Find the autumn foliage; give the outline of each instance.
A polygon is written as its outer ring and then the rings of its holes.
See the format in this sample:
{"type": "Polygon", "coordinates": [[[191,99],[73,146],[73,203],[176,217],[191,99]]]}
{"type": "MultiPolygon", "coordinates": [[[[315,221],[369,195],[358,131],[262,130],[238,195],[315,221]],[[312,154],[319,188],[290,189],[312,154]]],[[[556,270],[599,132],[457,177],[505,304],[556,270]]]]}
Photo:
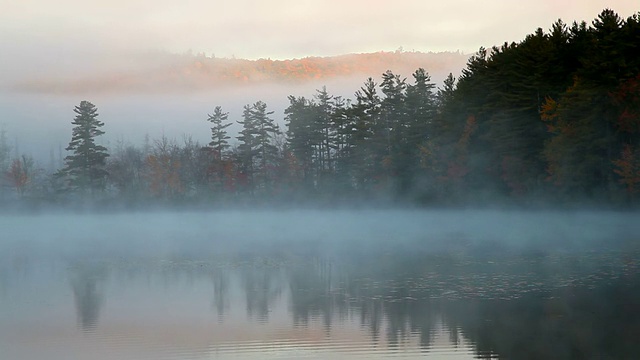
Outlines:
{"type": "Polygon", "coordinates": [[[15,190],[18,194],[22,196],[25,192],[28,185],[31,179],[31,174],[29,174],[29,165],[30,161],[25,158],[18,158],[13,160],[7,173],[6,176],[8,179],[10,184],[15,190]]]}
{"type": "Polygon", "coordinates": [[[621,156],[619,159],[612,161],[615,166],[614,172],[620,177],[619,182],[625,186],[627,192],[632,196],[638,193],[640,185],[640,151],[627,144],[622,151],[621,156]]]}
{"type": "Polygon", "coordinates": [[[149,190],[153,196],[161,198],[174,198],[182,194],[185,190],[179,175],[180,167],[180,162],[168,155],[162,154],[164,155],[149,155],[146,159],[146,163],[148,167],[148,172],[147,174],[149,190]]]}

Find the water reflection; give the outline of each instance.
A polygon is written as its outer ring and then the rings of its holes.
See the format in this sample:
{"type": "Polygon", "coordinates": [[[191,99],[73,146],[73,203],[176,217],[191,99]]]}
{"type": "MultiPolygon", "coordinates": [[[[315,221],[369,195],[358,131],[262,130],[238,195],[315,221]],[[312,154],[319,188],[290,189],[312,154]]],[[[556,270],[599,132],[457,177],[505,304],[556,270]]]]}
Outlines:
{"type": "Polygon", "coordinates": [[[96,263],[76,262],[69,266],[69,279],[73,293],[78,322],[83,331],[89,332],[95,329],[98,323],[101,308],[104,303],[104,292],[103,287],[106,280],[108,270],[105,264],[101,263],[96,263]]]}
{"type": "Polygon", "coordinates": [[[224,316],[225,312],[229,310],[230,305],[230,301],[228,293],[229,291],[229,283],[230,281],[228,273],[226,270],[217,270],[212,273],[211,277],[213,285],[213,290],[214,292],[213,296],[212,305],[216,312],[219,321],[221,324],[224,320],[224,316]]]}
{"type": "MultiPolygon", "coordinates": [[[[47,304],[50,311],[64,313],[64,299],[72,298],[79,330],[111,339],[138,339],[136,351],[151,354],[172,345],[195,354],[231,354],[246,351],[295,349],[302,351],[349,354],[425,356],[458,352],[479,358],[629,358],[640,353],[640,346],[633,335],[640,333],[640,272],[637,253],[617,251],[562,254],[501,254],[497,256],[477,256],[443,253],[431,254],[387,251],[373,255],[343,256],[275,255],[271,257],[247,255],[203,258],[137,259],[116,258],[97,261],[33,262],[22,260],[19,266],[12,266],[14,259],[4,259],[0,271],[0,284],[5,294],[17,289],[13,298],[2,302],[0,321],[0,334],[31,326],[26,313],[32,309],[18,304],[40,294],[40,284],[47,283],[52,294],[63,293],[71,287],[71,297],[51,296],[61,301],[47,304]],[[64,269],[62,277],[47,277],[42,269],[64,269]],[[161,344],[157,339],[171,338],[171,345],[161,344]]],[[[110,340],[113,346],[132,346],[110,340]]],[[[0,336],[0,347],[7,345],[0,336]]]]}
{"type": "Polygon", "coordinates": [[[246,308],[247,316],[260,322],[268,322],[270,313],[274,303],[279,300],[282,293],[282,278],[281,280],[279,269],[263,264],[258,263],[256,267],[250,267],[242,270],[242,281],[246,297],[246,308]]]}

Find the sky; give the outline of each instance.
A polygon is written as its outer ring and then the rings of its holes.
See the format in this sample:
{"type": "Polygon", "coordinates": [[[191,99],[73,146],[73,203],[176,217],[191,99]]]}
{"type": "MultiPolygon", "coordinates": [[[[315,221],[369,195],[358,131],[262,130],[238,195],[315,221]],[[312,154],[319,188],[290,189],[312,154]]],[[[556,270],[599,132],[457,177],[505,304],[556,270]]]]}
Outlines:
{"type": "Polygon", "coordinates": [[[506,41],[518,41],[538,27],[547,29],[560,17],[566,22],[577,20],[591,21],[604,8],[611,8],[625,18],[640,10],[638,0],[538,0],[534,1],[506,0],[449,0],[445,1],[411,0],[384,1],[380,0],[243,0],[221,1],[179,0],[0,0],[0,44],[2,57],[27,58],[36,57],[43,61],[73,61],[63,53],[71,53],[75,59],[90,59],[92,55],[111,57],[121,52],[158,50],[181,53],[189,51],[222,57],[285,59],[312,56],[327,56],[355,52],[392,51],[401,47],[405,50],[474,52],[481,46],[499,45],[506,41]]]}

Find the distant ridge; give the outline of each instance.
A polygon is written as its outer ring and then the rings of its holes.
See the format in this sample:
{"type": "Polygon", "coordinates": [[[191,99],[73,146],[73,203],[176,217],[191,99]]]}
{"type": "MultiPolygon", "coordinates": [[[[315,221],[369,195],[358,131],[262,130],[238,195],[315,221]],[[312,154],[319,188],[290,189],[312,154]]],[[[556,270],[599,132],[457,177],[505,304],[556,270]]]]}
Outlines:
{"type": "Polygon", "coordinates": [[[297,84],[358,76],[363,80],[369,76],[377,78],[386,70],[391,70],[396,73],[409,78],[414,71],[420,67],[424,68],[431,74],[443,77],[450,72],[457,74],[465,65],[469,55],[458,52],[444,52],[432,53],[395,51],[391,52],[382,52],[351,54],[328,57],[310,57],[287,60],[277,60],[263,59],[254,60],[208,57],[204,55],[166,55],[146,59],[144,64],[134,69],[98,73],[88,76],[36,79],[15,84],[14,89],[27,92],[57,93],[114,92],[154,92],[197,91],[250,84],[271,83],[297,84]]]}

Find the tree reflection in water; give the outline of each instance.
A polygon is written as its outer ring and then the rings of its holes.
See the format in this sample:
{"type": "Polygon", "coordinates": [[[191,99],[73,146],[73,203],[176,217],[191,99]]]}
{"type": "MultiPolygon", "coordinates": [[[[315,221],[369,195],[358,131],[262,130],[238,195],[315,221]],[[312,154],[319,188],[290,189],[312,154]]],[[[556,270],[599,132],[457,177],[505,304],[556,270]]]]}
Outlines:
{"type": "Polygon", "coordinates": [[[211,275],[212,280],[214,293],[212,302],[212,306],[215,308],[217,316],[219,322],[223,322],[224,318],[225,312],[229,310],[230,302],[228,297],[229,287],[229,276],[228,272],[224,269],[216,269],[211,275]]]}
{"type": "Polygon", "coordinates": [[[74,262],[69,267],[69,278],[73,293],[78,321],[78,325],[86,332],[91,332],[96,329],[98,322],[101,308],[104,302],[104,295],[103,286],[107,277],[107,269],[106,265],[102,263],[74,262]]]}
{"type": "Polygon", "coordinates": [[[589,252],[579,254],[506,254],[493,258],[453,258],[445,254],[431,256],[403,254],[389,254],[378,257],[352,260],[346,265],[331,267],[345,273],[327,278],[327,266],[308,266],[291,272],[290,283],[292,290],[292,314],[295,323],[306,323],[310,317],[333,318],[334,312],[359,314],[361,324],[369,329],[373,343],[378,343],[381,330],[385,330],[388,347],[398,346],[418,333],[422,350],[429,350],[437,327],[445,326],[452,344],[457,344],[463,336],[475,345],[478,357],[531,358],[628,358],[640,353],[640,343],[634,338],[640,331],[640,274],[638,268],[639,255],[619,252],[589,252]]]}
{"type": "Polygon", "coordinates": [[[424,352],[432,351],[444,334],[453,346],[472,343],[479,358],[628,358],[640,353],[640,346],[634,335],[640,333],[640,285],[639,254],[624,252],[589,252],[569,254],[501,254],[491,257],[440,253],[430,254],[386,251],[379,254],[364,254],[360,256],[299,256],[255,257],[225,264],[203,261],[177,261],[170,266],[146,264],[143,271],[131,272],[131,266],[122,269],[103,263],[75,262],[69,268],[69,277],[77,310],[78,322],[83,331],[93,331],[96,327],[105,296],[104,289],[110,271],[121,271],[139,276],[162,276],[165,285],[186,277],[191,285],[202,284],[201,279],[213,287],[212,309],[222,327],[225,315],[238,304],[233,299],[245,297],[247,319],[265,324],[272,321],[271,310],[285,303],[293,327],[309,328],[321,324],[327,337],[331,339],[333,329],[355,324],[364,330],[373,346],[385,346],[389,349],[414,344],[424,352]]]}
{"type": "Polygon", "coordinates": [[[266,264],[256,264],[259,266],[253,266],[243,269],[242,274],[242,279],[246,296],[246,304],[247,316],[251,319],[257,320],[259,322],[265,323],[269,321],[269,315],[273,307],[275,302],[279,300],[282,291],[280,275],[280,270],[266,264]]]}

